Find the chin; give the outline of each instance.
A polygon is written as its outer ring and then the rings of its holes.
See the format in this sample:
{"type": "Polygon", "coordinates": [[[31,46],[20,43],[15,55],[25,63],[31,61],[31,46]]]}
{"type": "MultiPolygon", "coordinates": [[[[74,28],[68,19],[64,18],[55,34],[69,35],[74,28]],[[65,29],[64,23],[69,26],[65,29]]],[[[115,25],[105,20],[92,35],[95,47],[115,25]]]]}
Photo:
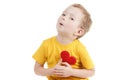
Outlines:
{"type": "Polygon", "coordinates": [[[57,27],[57,31],[62,32],[64,31],[64,28],[62,27],[57,27]]]}

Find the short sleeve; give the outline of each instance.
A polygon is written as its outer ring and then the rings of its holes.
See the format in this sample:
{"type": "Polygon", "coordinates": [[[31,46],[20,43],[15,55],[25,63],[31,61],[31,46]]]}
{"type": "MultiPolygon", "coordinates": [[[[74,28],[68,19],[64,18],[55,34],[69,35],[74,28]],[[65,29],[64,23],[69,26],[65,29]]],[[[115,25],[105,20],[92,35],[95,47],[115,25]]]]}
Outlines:
{"type": "Polygon", "coordinates": [[[80,49],[80,60],[83,67],[83,68],[88,69],[93,69],[94,68],[94,64],[89,54],[88,53],[88,52],[85,47],[84,47],[80,49]]]}
{"type": "Polygon", "coordinates": [[[43,42],[37,50],[33,55],[32,57],[36,60],[35,61],[39,63],[40,64],[44,64],[46,60],[46,49],[45,51],[46,47],[44,40],[43,42]]]}

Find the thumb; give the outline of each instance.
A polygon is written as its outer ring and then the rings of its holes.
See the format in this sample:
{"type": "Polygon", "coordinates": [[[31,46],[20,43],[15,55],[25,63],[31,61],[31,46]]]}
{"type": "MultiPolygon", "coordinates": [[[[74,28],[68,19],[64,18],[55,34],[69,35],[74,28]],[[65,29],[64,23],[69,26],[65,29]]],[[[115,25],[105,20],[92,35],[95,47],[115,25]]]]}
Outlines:
{"type": "Polygon", "coordinates": [[[71,67],[71,65],[66,62],[62,62],[61,64],[67,67],[71,67]]]}
{"type": "Polygon", "coordinates": [[[62,61],[62,59],[60,59],[57,64],[57,65],[61,65],[62,61]]]}

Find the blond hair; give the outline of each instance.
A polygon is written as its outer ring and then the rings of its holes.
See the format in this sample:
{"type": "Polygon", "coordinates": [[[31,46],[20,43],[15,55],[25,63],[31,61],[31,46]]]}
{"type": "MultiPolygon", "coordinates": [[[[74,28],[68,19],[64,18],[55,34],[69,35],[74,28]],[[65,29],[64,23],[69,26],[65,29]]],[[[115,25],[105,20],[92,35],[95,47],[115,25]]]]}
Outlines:
{"type": "Polygon", "coordinates": [[[84,29],[84,34],[82,36],[78,36],[78,38],[77,39],[81,37],[87,33],[85,32],[88,32],[91,26],[92,22],[90,15],[86,9],[80,4],[73,4],[72,6],[80,9],[82,12],[84,16],[83,17],[80,27],[84,29]]]}

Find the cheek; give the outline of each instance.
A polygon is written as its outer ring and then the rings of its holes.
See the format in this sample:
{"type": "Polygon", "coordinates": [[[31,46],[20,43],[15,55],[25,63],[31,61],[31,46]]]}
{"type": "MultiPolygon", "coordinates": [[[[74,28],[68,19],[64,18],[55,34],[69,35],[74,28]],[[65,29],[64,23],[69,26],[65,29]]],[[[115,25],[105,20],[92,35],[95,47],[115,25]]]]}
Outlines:
{"type": "Polygon", "coordinates": [[[72,24],[68,24],[66,28],[67,28],[67,30],[73,31],[76,27],[76,25],[72,24]]]}
{"type": "Polygon", "coordinates": [[[75,31],[76,30],[72,27],[68,27],[70,28],[66,29],[66,32],[70,34],[73,34],[75,31]]]}

